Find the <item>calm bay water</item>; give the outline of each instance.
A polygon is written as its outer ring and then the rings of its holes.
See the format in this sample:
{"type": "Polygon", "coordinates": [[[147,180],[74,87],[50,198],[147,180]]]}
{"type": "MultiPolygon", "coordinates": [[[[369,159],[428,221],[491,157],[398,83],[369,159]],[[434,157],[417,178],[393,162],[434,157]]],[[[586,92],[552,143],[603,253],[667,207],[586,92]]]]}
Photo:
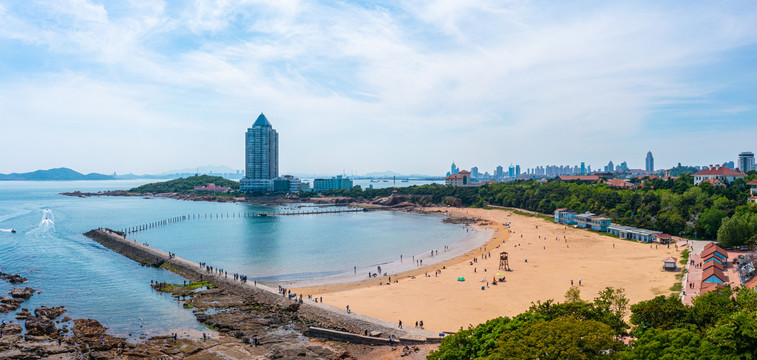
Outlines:
{"type": "MultiPolygon", "coordinates": [[[[127,189],[150,181],[53,182],[0,182],[0,268],[9,273],[18,273],[30,280],[25,286],[43,290],[22,305],[27,308],[63,305],[69,310],[67,316],[97,318],[116,335],[163,334],[177,330],[195,331],[203,329],[192,314],[167,296],[156,293],[149,286],[150,280],[181,282],[181,278],[169,272],[141,266],[84,237],[82,233],[97,227],[120,229],[183,215],[200,215],[199,219],[189,220],[133,234],[129,237],[194,261],[204,261],[232,272],[246,273],[252,279],[273,281],[307,279],[352,272],[354,266],[362,271],[397,259],[401,253],[407,258],[457,242],[466,235],[463,227],[441,223],[441,217],[388,212],[352,213],[271,217],[239,217],[243,213],[288,211],[282,208],[261,207],[238,203],[230,204],[118,197],[77,198],[61,196],[59,192],[76,190],[87,191],[127,189]],[[205,219],[205,215],[226,215],[222,218],[205,219]],[[17,229],[16,235],[4,230],[17,229]]],[[[13,287],[0,281],[0,293],[6,293],[13,287]]],[[[12,314],[0,315],[0,319],[13,319],[12,314]]]]}

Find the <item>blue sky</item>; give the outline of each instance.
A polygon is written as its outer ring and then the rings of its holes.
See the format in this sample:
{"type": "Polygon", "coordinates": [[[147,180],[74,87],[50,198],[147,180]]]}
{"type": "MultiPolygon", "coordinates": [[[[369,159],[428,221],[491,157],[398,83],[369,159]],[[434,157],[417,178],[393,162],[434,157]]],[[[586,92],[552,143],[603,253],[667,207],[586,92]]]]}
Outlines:
{"type": "Polygon", "coordinates": [[[263,111],[280,134],[280,167],[284,173],[360,173],[389,170],[406,173],[444,173],[453,159],[461,167],[491,171],[498,165],[520,164],[523,169],[539,165],[588,163],[595,167],[627,161],[631,167],[642,168],[647,150],[654,152],[657,167],[669,167],[679,163],[704,165],[734,160],[741,150],[757,151],[757,3],[746,1],[599,2],[519,1],[310,2],[302,1],[101,1],[69,0],[50,2],[0,0],[0,151],[4,156],[0,172],[18,172],[62,166],[85,172],[152,173],[211,164],[243,168],[243,133],[263,111]]]}

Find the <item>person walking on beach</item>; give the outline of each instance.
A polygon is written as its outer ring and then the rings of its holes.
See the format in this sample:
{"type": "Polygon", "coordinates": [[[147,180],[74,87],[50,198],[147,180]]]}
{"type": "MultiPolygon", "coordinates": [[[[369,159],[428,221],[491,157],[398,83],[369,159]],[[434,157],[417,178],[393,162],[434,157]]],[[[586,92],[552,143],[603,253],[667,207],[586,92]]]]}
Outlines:
{"type": "Polygon", "coordinates": [[[400,319],[398,322],[398,326],[401,330],[402,326],[402,322],[400,319]]]}

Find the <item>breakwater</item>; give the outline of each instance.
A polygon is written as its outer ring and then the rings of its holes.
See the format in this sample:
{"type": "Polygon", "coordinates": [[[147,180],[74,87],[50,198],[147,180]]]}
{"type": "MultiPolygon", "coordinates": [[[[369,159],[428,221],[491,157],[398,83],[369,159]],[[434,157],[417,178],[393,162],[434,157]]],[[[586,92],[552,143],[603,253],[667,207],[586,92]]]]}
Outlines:
{"type": "MultiPolygon", "coordinates": [[[[211,281],[218,287],[253,297],[256,301],[270,305],[279,311],[290,311],[295,308],[299,316],[311,322],[318,327],[353,334],[361,334],[375,332],[381,333],[384,338],[391,336],[398,344],[435,343],[440,341],[439,334],[429,331],[410,327],[398,328],[397,324],[355,313],[348,313],[344,310],[327,305],[321,302],[317,303],[303,297],[302,303],[280,294],[278,290],[261,284],[236,280],[234,276],[229,276],[215,272],[207,272],[206,267],[199,264],[137,242],[109,229],[100,228],[88,232],[84,235],[110,249],[144,265],[159,267],[172,271],[192,281],[211,281]]],[[[337,338],[347,341],[360,338],[341,335],[337,338]]],[[[310,333],[314,336],[329,333],[317,330],[310,333]]],[[[336,337],[333,332],[330,337],[336,337]]]]}

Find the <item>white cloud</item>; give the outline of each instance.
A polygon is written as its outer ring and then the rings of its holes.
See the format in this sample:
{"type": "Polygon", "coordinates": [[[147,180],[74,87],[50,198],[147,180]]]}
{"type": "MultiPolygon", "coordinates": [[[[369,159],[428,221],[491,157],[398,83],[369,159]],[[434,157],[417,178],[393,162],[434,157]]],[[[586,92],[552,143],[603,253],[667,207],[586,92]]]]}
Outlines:
{"type": "MultiPolygon", "coordinates": [[[[689,103],[710,103],[712,94],[732,85],[702,79],[697,73],[715,67],[743,46],[754,46],[757,33],[755,7],[747,3],[731,8],[705,2],[689,4],[683,9],[664,4],[556,3],[545,5],[527,1],[487,2],[441,1],[408,3],[396,8],[292,1],[197,2],[174,4],[151,2],[97,5],[81,0],[41,7],[39,18],[30,18],[11,6],[0,5],[0,44],[16,43],[47,47],[50,57],[65,56],[74,66],[61,65],[64,76],[45,73],[29,84],[1,82],[8,107],[34,118],[33,124],[15,124],[18,132],[44,131],[45,114],[21,95],[36,93],[63,107],[60,118],[73,124],[102,116],[115,124],[158,129],[200,129],[210,121],[225,128],[203,141],[222,151],[230,167],[241,167],[241,144],[231,145],[260,111],[266,112],[282,135],[282,168],[297,172],[334,171],[352,167],[361,172],[381,169],[432,172],[445,168],[451,159],[489,167],[512,162],[530,166],[552,162],[602,161],[613,153],[623,157],[646,151],[656,126],[648,120],[663,106],[685,107],[689,103]],[[80,100],[92,91],[94,103],[80,100]],[[619,133],[631,139],[617,140],[619,133]]],[[[742,115],[751,111],[751,104],[719,103],[717,113],[742,115]]],[[[187,145],[178,139],[164,139],[148,147],[174,149],[187,145]]],[[[689,138],[671,136],[669,143],[685,148],[694,146],[689,138]]],[[[154,161],[149,168],[203,165],[194,163],[166,165],[154,161]]],[[[140,171],[140,165],[118,171],[140,171]]]]}

